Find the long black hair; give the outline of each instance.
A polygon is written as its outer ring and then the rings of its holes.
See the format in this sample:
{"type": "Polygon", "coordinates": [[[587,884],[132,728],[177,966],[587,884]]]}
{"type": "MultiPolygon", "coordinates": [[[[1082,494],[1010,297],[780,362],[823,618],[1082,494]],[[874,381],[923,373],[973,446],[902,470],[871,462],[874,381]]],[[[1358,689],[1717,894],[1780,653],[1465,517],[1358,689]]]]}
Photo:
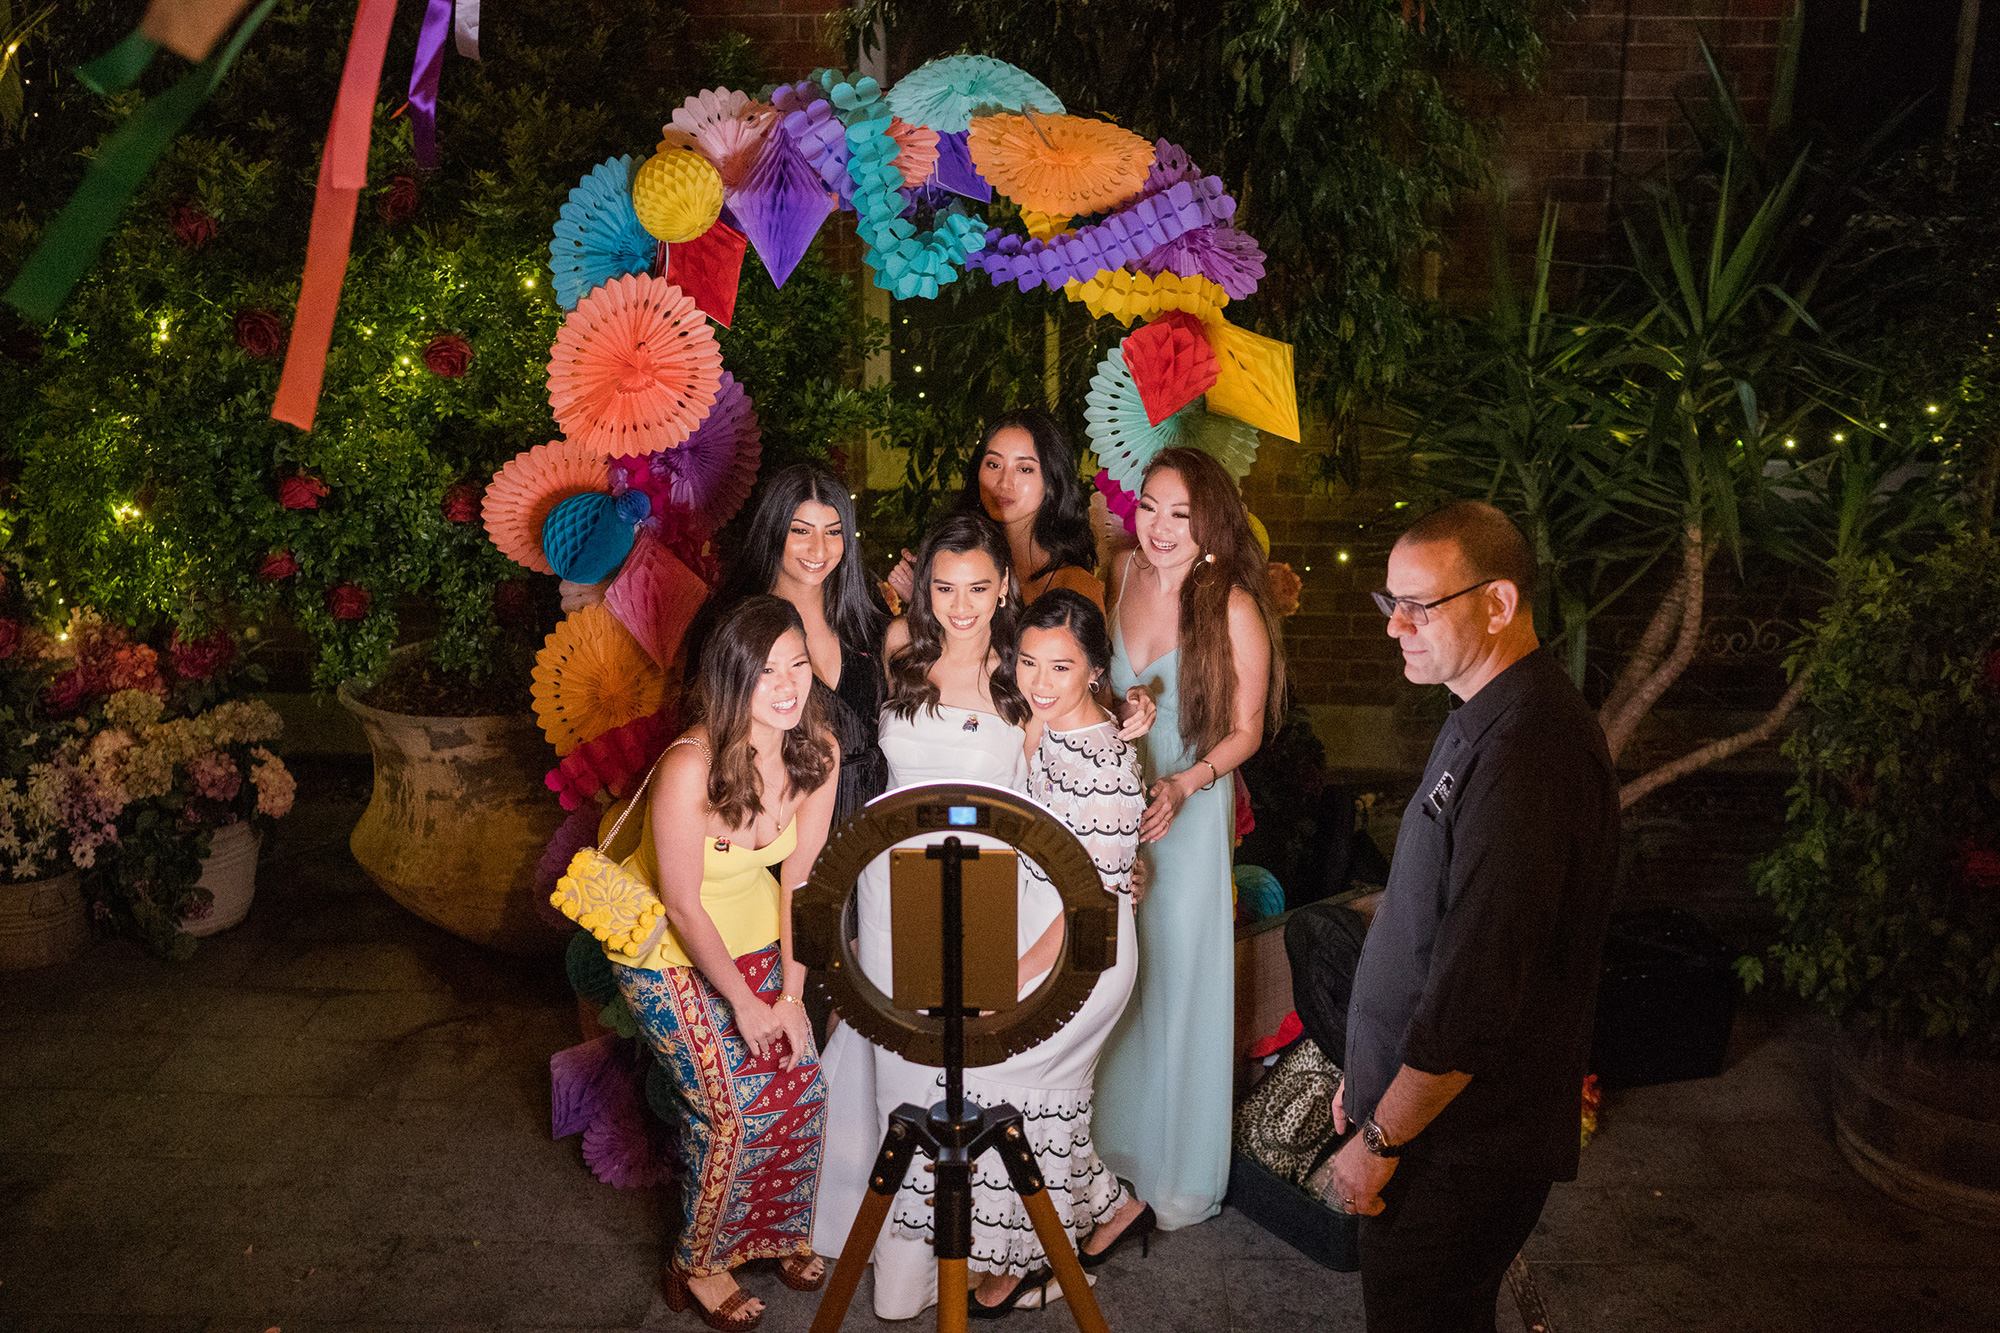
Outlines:
{"type": "Polygon", "coordinates": [[[1036,581],[1059,569],[1074,565],[1090,572],[1097,564],[1096,544],[1090,528],[1088,496],[1077,474],[1076,457],[1054,418],[1043,409],[1027,408],[1008,412],[990,422],[969,461],[956,512],[986,514],[979,487],[984,458],[995,436],[1004,429],[1018,428],[1030,434],[1038,457],[1045,495],[1032,527],[1032,540],[1047,556],[1047,563],[1037,570],[1023,572],[1027,581],[1036,581]]]}
{"type": "Polygon", "coordinates": [[[777,472],[762,486],[737,557],[722,583],[699,614],[687,637],[690,665],[698,663],[705,643],[719,617],[748,597],[772,593],[793,518],[800,506],[811,501],[830,506],[837,512],[842,530],[842,557],[821,588],[822,602],[826,621],[849,651],[870,655],[877,653],[889,615],[878,588],[866,573],[858,541],[856,515],[850,492],[829,470],[814,464],[798,464],[777,472]]]}
{"type": "Polygon", "coordinates": [[[938,710],[941,692],[928,673],[942,656],[944,631],[933,609],[930,587],[935,560],[942,552],[958,555],[979,551],[989,555],[1002,581],[1004,603],[996,608],[990,624],[990,649],[1000,659],[989,681],[995,710],[1012,725],[1024,726],[1031,713],[1015,679],[1015,657],[1018,640],[1016,621],[1021,608],[1019,588],[1010,569],[1008,545],[999,526],[983,514],[954,513],[941,520],[927,535],[917,555],[913,591],[905,617],[910,641],[890,656],[888,708],[907,721],[921,709],[938,710]]]}

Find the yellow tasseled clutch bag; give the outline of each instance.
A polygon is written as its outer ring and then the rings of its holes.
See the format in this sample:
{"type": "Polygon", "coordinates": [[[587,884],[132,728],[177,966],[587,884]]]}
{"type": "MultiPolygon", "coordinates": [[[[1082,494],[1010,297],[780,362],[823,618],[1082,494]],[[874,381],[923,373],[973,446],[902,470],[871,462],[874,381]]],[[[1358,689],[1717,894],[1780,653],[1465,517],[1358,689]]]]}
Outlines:
{"type": "Polygon", "coordinates": [[[664,907],[654,888],[606,854],[605,849],[613,846],[625,820],[644,803],[642,799],[660,760],[656,762],[622,813],[596,847],[586,847],[576,853],[550,897],[551,904],[587,930],[610,949],[632,955],[640,954],[659,932],[664,922],[664,907]]]}

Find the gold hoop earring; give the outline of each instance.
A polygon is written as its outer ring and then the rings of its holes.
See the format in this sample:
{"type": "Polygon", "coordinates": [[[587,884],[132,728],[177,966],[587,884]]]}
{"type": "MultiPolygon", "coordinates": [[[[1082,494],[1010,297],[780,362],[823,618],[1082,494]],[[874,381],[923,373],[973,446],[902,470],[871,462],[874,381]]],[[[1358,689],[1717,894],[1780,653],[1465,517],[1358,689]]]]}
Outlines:
{"type": "Polygon", "coordinates": [[[998,601],[998,606],[1003,609],[1007,604],[1007,599],[1005,595],[1002,595],[998,601]]]}

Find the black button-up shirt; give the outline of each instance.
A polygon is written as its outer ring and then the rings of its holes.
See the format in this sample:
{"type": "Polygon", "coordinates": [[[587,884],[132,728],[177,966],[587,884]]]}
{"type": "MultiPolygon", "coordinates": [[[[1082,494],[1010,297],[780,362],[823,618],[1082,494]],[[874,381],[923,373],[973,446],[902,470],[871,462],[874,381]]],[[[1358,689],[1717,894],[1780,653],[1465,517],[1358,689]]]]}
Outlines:
{"type": "Polygon", "coordinates": [[[1551,654],[1543,648],[1507,668],[1449,716],[1401,825],[1384,898],[1368,932],[1356,974],[1348,1027],[1346,1108],[1356,1119],[1371,1114],[1402,1064],[1429,1074],[1466,1073],[1472,1082],[1406,1148],[1406,1156],[1471,1165],[1529,1179],[1573,1180],[1578,1164],[1581,1083],[1590,1045],[1596,988],[1615,872],[1619,804],[1614,770],[1599,723],[1551,654]]]}

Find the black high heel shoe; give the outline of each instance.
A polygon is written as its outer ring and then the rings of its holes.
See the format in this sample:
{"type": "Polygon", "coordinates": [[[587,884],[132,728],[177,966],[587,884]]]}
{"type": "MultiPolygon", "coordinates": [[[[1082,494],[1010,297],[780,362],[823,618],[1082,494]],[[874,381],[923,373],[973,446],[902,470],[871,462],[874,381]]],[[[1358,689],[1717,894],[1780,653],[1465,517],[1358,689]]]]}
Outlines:
{"type": "Polygon", "coordinates": [[[968,1316],[972,1319],[996,1320],[1005,1317],[1013,1311],[1019,1302],[1033,1292],[1042,1292],[1041,1305],[1047,1304],[1047,1289],[1054,1280],[1053,1270],[1045,1267],[1023,1277],[999,1304],[990,1306],[978,1301],[976,1287],[968,1290],[968,1316]]]}
{"type": "Polygon", "coordinates": [[[1094,1271],[1107,1263],[1118,1250],[1136,1237],[1141,1245],[1141,1258],[1149,1256],[1150,1237],[1157,1229],[1157,1215],[1149,1202],[1142,1210],[1104,1250],[1094,1253],[1079,1251],[1079,1260],[1085,1271],[1094,1271]]]}

